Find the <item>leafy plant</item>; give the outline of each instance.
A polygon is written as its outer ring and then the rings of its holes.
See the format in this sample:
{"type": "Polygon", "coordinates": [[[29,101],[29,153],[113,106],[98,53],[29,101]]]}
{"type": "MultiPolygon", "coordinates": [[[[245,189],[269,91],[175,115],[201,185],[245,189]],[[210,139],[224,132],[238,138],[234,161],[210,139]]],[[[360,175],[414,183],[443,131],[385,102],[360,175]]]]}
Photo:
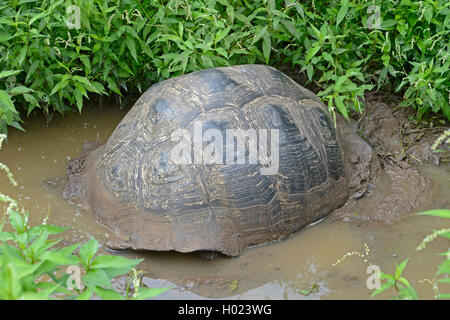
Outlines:
{"type": "Polygon", "coordinates": [[[418,296],[416,290],[412,287],[407,279],[402,276],[404,270],[407,264],[409,259],[405,259],[400,265],[396,265],[395,270],[393,275],[388,274],[381,272],[380,279],[387,281],[378,289],[370,296],[373,297],[390,288],[394,288],[397,295],[392,297],[391,299],[396,300],[418,300],[418,296]]]}
{"type": "Polygon", "coordinates": [[[41,109],[49,118],[56,112],[65,113],[74,109],[81,111],[86,101],[96,95],[121,95],[141,92],[154,83],[170,77],[206,68],[249,63],[259,63],[290,67],[305,74],[307,84],[316,88],[333,115],[337,111],[348,117],[351,110],[359,112],[363,109],[363,94],[372,89],[396,90],[404,96],[404,105],[415,107],[419,121],[428,112],[440,113],[450,120],[449,93],[449,2],[442,0],[391,0],[345,0],[300,2],[291,0],[139,0],[124,0],[119,2],[110,0],[9,1],[0,0],[0,132],[6,132],[8,125],[21,129],[22,113],[29,114],[41,109]],[[70,10],[74,4],[80,12],[79,29],[66,24],[75,17],[76,11],[70,10]],[[370,26],[374,6],[379,14],[379,25],[370,26]]]}
{"type": "MultiPolygon", "coordinates": [[[[103,299],[125,299],[122,295],[113,288],[111,282],[115,277],[132,273],[126,292],[126,298],[133,299],[146,299],[156,296],[171,288],[140,288],[140,281],[135,267],[143,260],[129,259],[120,256],[106,255],[97,255],[99,246],[98,241],[93,239],[82,245],[78,243],[68,246],[61,246],[62,238],[53,238],[67,229],[57,226],[47,224],[45,220],[39,225],[33,227],[29,226],[29,214],[17,204],[15,200],[0,192],[0,202],[6,204],[7,208],[0,225],[0,300],[33,299],[54,299],[58,298],[73,299],[89,299],[95,295],[103,299]],[[5,223],[9,225],[11,231],[4,231],[5,223]],[[80,280],[77,287],[72,284],[80,280]],[[82,277],[77,280],[75,276],[82,277]]],[[[10,183],[17,184],[7,166],[0,163],[0,168],[6,171],[10,183]]],[[[0,134],[0,149],[2,143],[6,136],[0,134]]]]}
{"type": "MultiPolygon", "coordinates": [[[[417,300],[418,296],[416,290],[412,287],[407,279],[402,276],[404,270],[407,264],[409,259],[405,259],[400,265],[396,265],[395,271],[393,275],[388,274],[381,272],[381,279],[385,280],[385,282],[379,289],[375,290],[371,296],[371,298],[390,288],[395,288],[396,295],[391,298],[394,299],[412,299],[417,300]]],[[[450,293],[440,293],[439,290],[438,283],[450,283],[450,250],[440,254],[446,258],[441,265],[439,265],[435,276],[440,276],[440,278],[429,281],[433,286],[435,291],[435,297],[439,299],[450,299],[450,293]]],[[[450,240],[450,228],[444,228],[446,229],[436,230],[431,234],[425,237],[417,248],[417,251],[423,250],[427,244],[435,240],[439,236],[450,240]]],[[[418,213],[421,215],[428,215],[443,218],[450,219],[450,209],[436,209],[418,213]]]]}
{"type": "MultiPolygon", "coordinates": [[[[402,276],[404,270],[407,264],[409,259],[405,259],[400,265],[396,265],[395,271],[393,275],[387,274],[381,272],[381,278],[387,281],[370,296],[373,297],[390,288],[393,287],[397,294],[393,299],[418,299],[417,293],[406,278],[402,276]]],[[[435,298],[442,298],[446,299],[450,298],[450,294],[440,293],[439,290],[438,283],[450,283],[450,250],[440,254],[446,257],[443,263],[438,268],[435,276],[441,276],[441,278],[432,280],[426,279],[424,280],[432,285],[435,292],[435,298]]],[[[443,228],[445,229],[435,230],[429,235],[425,237],[416,249],[418,251],[423,250],[427,244],[435,240],[438,236],[450,239],[450,228],[443,228]]],[[[450,209],[436,209],[418,213],[420,215],[427,215],[441,218],[450,219],[450,209]]],[[[446,139],[447,139],[449,132],[447,130],[436,140],[432,147],[433,152],[440,152],[442,151],[436,148],[442,143],[447,143],[446,139]]]]}

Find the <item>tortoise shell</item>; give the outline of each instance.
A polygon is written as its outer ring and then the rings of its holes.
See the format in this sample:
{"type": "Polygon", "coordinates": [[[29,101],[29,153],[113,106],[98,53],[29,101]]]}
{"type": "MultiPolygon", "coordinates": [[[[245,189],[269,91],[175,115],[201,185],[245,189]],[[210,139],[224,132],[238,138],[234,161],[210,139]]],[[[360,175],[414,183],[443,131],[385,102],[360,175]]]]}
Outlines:
{"type": "MultiPolygon", "coordinates": [[[[317,96],[299,85],[277,69],[262,65],[241,65],[229,67],[207,69],[163,81],[149,88],[139,99],[119,124],[105,145],[89,154],[85,197],[103,223],[115,231],[121,243],[109,245],[114,248],[129,248],[137,250],[216,251],[235,257],[246,247],[265,243],[284,238],[309,224],[322,218],[345,202],[348,196],[348,190],[341,147],[327,109],[317,96]],[[250,160],[254,146],[250,139],[236,138],[232,144],[235,148],[239,140],[244,144],[246,152],[239,154],[246,163],[237,163],[237,155],[230,156],[234,163],[227,162],[225,152],[230,150],[223,147],[223,162],[195,162],[195,155],[183,163],[173,161],[173,150],[180,142],[173,139],[173,134],[181,129],[191,133],[196,123],[200,124],[203,134],[214,128],[226,136],[226,129],[240,129],[244,132],[267,132],[267,149],[278,151],[278,167],[270,175],[261,170],[268,167],[267,162],[250,160]],[[278,150],[269,148],[275,142],[270,142],[269,133],[274,136],[278,135],[278,150]]],[[[262,145],[264,136],[259,135],[257,143],[262,145]]],[[[203,137],[200,148],[207,146],[203,137]]]]}

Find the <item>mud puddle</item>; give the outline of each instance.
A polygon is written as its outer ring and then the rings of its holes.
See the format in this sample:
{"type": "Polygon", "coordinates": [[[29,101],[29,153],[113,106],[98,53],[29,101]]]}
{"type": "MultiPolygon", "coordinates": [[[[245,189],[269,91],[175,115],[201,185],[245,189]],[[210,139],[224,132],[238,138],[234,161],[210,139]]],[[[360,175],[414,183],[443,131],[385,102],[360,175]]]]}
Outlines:
{"type": "MultiPolygon", "coordinates": [[[[360,206],[348,211],[345,215],[333,214],[322,221],[303,230],[283,241],[248,249],[238,258],[220,257],[208,260],[193,254],[155,252],[147,253],[121,253],[128,257],[146,258],[139,268],[147,270],[144,283],[150,287],[176,286],[158,298],[183,298],[282,299],[367,299],[372,292],[365,286],[368,275],[366,270],[370,263],[377,265],[385,272],[392,272],[395,264],[411,258],[404,275],[415,285],[421,299],[433,299],[432,287],[420,280],[432,278],[443,258],[437,254],[448,250],[448,242],[439,238],[419,253],[415,249],[422,239],[434,229],[448,227],[448,222],[443,219],[415,215],[417,208],[404,215],[400,222],[389,224],[362,223],[352,217],[367,215],[383,203],[388,212],[402,196],[389,182],[389,176],[378,180],[377,188],[364,204],[364,208],[360,206]],[[368,258],[350,257],[336,266],[331,265],[349,251],[364,251],[364,242],[370,249],[368,258]],[[385,201],[388,195],[395,195],[391,203],[385,201]]],[[[65,168],[68,160],[79,156],[83,144],[88,141],[104,142],[127,111],[105,104],[102,109],[95,107],[84,110],[82,115],[75,114],[55,119],[47,126],[42,118],[27,119],[25,124],[26,134],[12,129],[8,141],[0,152],[0,160],[10,167],[18,183],[18,187],[11,186],[3,175],[0,176],[0,185],[3,192],[17,199],[29,211],[32,224],[40,223],[50,211],[48,222],[70,228],[65,234],[65,244],[97,238],[103,244],[107,239],[107,229],[96,223],[96,218],[92,213],[64,200],[61,195],[67,179],[65,168]]],[[[439,167],[432,165],[421,166],[422,173],[432,181],[434,189],[424,188],[430,198],[425,208],[450,208],[450,164],[442,163],[439,167]]],[[[383,298],[388,298],[393,292],[388,292],[383,298]]],[[[404,197],[412,197],[410,193],[405,193],[404,197]]],[[[115,284],[120,287],[123,279],[115,284]]]]}

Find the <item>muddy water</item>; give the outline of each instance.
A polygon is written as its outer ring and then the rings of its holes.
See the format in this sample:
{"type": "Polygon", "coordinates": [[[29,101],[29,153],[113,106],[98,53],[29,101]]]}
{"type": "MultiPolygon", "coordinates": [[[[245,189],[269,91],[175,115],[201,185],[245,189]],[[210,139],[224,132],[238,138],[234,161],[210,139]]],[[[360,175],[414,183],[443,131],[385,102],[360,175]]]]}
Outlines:
{"type": "MultiPolygon", "coordinates": [[[[443,219],[412,215],[394,225],[372,227],[350,223],[330,217],[312,226],[306,228],[284,241],[248,249],[238,258],[219,257],[212,260],[207,260],[194,254],[164,253],[120,253],[126,256],[146,258],[139,268],[147,270],[143,283],[155,287],[171,285],[176,287],[162,295],[161,298],[212,298],[252,299],[367,299],[371,292],[366,286],[367,275],[366,270],[370,263],[377,265],[385,272],[392,272],[395,264],[409,257],[410,261],[404,275],[417,287],[420,298],[433,298],[432,287],[420,280],[432,278],[443,257],[435,255],[448,250],[448,243],[442,238],[432,243],[423,251],[418,253],[415,249],[425,235],[434,229],[448,227],[448,222],[443,219]],[[364,254],[364,242],[370,247],[369,258],[349,257],[336,266],[331,266],[347,252],[356,250],[364,254]],[[306,295],[300,291],[312,288],[314,292],[306,295]]],[[[65,170],[68,159],[76,157],[80,154],[82,146],[86,141],[105,141],[126,112],[113,106],[87,108],[82,115],[75,114],[55,118],[48,126],[42,118],[27,119],[25,125],[26,133],[11,130],[8,141],[0,152],[0,160],[10,167],[18,182],[18,187],[11,186],[2,174],[0,178],[1,190],[19,200],[30,212],[31,223],[39,223],[50,213],[48,222],[70,228],[65,234],[65,244],[86,240],[95,236],[102,244],[107,240],[108,230],[97,223],[92,213],[62,199],[61,193],[67,180],[65,170]]],[[[438,189],[430,208],[450,208],[450,165],[436,167],[429,165],[422,168],[423,173],[434,181],[438,189]]],[[[381,298],[388,298],[392,292],[388,293],[381,298]]],[[[123,285],[119,279],[117,286],[123,285]]]]}

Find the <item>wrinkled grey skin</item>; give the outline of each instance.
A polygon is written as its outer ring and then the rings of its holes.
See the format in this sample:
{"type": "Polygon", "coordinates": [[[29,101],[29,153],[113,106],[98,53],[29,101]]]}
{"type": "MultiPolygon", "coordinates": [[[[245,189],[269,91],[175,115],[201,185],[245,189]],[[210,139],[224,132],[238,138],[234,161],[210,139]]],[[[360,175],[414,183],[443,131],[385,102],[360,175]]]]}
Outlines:
{"type": "Polygon", "coordinates": [[[337,114],[337,126],[339,130],[341,138],[341,143],[344,153],[345,168],[348,181],[349,192],[351,198],[358,199],[364,196],[367,191],[370,181],[374,176],[378,167],[376,156],[372,149],[357,133],[357,123],[347,121],[341,116],[337,114]]]}

